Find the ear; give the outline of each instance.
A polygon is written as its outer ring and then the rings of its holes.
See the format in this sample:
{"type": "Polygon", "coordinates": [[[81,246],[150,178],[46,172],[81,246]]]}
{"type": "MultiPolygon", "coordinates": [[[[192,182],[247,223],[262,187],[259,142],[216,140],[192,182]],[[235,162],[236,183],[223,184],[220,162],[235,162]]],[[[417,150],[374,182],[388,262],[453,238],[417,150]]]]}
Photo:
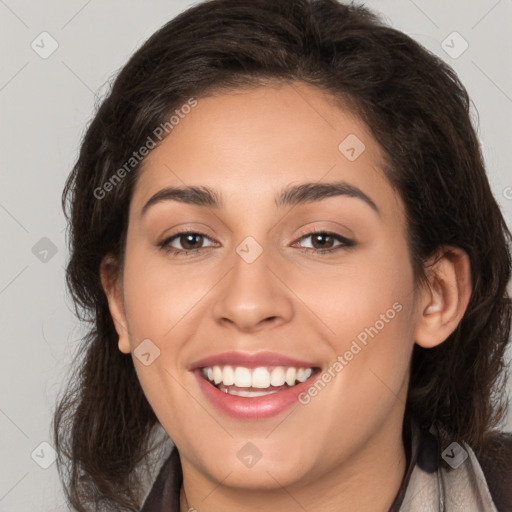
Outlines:
{"type": "Polygon", "coordinates": [[[459,248],[448,246],[444,246],[436,255],[427,266],[427,283],[421,289],[418,303],[418,321],[415,333],[415,342],[425,348],[432,348],[444,342],[457,327],[465,312],[470,299],[472,290],[470,262],[466,252],[459,248]]]}
{"type": "Polygon", "coordinates": [[[103,289],[107,297],[110,313],[116,330],[119,337],[118,346],[120,351],[126,354],[130,353],[130,345],[123,297],[121,273],[119,270],[119,265],[115,258],[109,254],[103,258],[100,267],[100,276],[103,289]]]}

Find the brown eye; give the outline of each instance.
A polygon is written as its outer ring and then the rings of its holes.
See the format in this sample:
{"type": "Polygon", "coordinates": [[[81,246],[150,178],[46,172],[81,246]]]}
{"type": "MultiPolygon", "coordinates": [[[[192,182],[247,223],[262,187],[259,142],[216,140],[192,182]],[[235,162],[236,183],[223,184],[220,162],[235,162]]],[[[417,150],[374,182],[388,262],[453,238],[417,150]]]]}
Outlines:
{"type": "Polygon", "coordinates": [[[204,236],[198,233],[189,233],[185,234],[180,234],[179,239],[180,243],[183,249],[187,250],[191,250],[196,249],[201,247],[203,242],[204,236]]]}
{"type": "Polygon", "coordinates": [[[331,235],[324,233],[319,233],[317,234],[311,235],[313,248],[319,248],[317,249],[328,248],[332,248],[334,243],[334,239],[331,235]]]}
{"type": "Polygon", "coordinates": [[[298,243],[304,250],[322,253],[322,252],[326,253],[340,249],[345,249],[356,244],[353,241],[335,233],[325,232],[312,232],[301,237],[298,243]],[[301,241],[310,240],[308,244],[301,241]]]}
{"type": "Polygon", "coordinates": [[[186,231],[177,233],[172,236],[167,238],[158,244],[159,247],[167,252],[171,252],[176,255],[194,253],[215,245],[215,242],[206,235],[198,232],[186,231]]]}

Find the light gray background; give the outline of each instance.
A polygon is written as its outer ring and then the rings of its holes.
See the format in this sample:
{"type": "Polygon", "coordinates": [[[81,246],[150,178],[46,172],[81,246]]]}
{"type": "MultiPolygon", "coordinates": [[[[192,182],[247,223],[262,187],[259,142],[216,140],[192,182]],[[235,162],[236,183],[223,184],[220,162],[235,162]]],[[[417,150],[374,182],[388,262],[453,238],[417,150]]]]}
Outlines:
{"type": "MultiPolygon", "coordinates": [[[[56,396],[68,372],[71,356],[82,331],[72,314],[64,285],[64,267],[66,259],[65,224],[60,204],[63,183],[75,160],[83,132],[105,90],[105,85],[149,35],[192,2],[164,0],[141,1],[55,0],[36,2],[25,0],[0,0],[0,95],[1,121],[0,223],[2,246],[0,254],[0,322],[1,327],[0,386],[0,512],[66,511],[54,463],[45,469],[39,466],[51,463],[51,448],[40,443],[51,441],[49,426],[56,396]],[[45,30],[58,42],[58,49],[45,60],[31,48],[32,41],[41,51],[50,49],[49,36],[38,36],[45,30]],[[49,247],[47,241],[39,242],[44,236],[51,240],[57,252],[43,253],[49,247]]],[[[512,46],[512,0],[367,0],[366,5],[382,13],[393,26],[409,34],[453,66],[472,97],[491,184],[510,226],[512,217],[511,135],[512,131],[512,69],[510,57],[512,46]],[[463,41],[446,37],[456,30],[470,46],[462,55],[452,59],[442,48],[442,41],[451,46],[452,53],[461,51],[463,41]]],[[[505,428],[512,430],[511,413],[505,428]]]]}

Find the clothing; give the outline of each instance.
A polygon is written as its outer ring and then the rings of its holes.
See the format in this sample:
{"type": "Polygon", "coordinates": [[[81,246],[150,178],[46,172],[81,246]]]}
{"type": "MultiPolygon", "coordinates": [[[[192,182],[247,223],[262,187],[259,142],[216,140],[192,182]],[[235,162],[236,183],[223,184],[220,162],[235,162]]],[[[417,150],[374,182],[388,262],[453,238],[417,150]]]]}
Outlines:
{"type": "Polygon", "coordinates": [[[404,431],[404,444],[411,449],[408,466],[399,491],[389,512],[512,512],[512,434],[493,433],[486,453],[479,461],[472,449],[464,442],[453,442],[449,434],[433,425],[428,431],[419,428],[416,422],[411,421],[409,430],[404,431]]]}
{"type": "MultiPolygon", "coordinates": [[[[400,488],[388,512],[512,512],[512,434],[494,433],[489,443],[489,448],[484,456],[478,461],[473,451],[466,443],[452,444],[444,431],[433,426],[428,430],[422,429],[414,420],[405,421],[403,435],[407,461],[407,468],[400,488]],[[441,453],[440,446],[444,449],[441,453]]],[[[174,448],[162,467],[142,507],[141,512],[179,512],[179,499],[182,482],[182,474],[178,451],[174,448]]]]}

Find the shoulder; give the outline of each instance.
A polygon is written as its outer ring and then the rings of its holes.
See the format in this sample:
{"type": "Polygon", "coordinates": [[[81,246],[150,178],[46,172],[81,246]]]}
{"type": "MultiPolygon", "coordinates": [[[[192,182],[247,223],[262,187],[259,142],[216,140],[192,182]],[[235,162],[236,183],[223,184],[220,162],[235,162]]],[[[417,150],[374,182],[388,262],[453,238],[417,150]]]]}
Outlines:
{"type": "Polygon", "coordinates": [[[494,502],[499,512],[508,512],[512,511],[512,433],[507,433],[495,431],[489,433],[486,442],[485,448],[478,458],[494,502]]]}

